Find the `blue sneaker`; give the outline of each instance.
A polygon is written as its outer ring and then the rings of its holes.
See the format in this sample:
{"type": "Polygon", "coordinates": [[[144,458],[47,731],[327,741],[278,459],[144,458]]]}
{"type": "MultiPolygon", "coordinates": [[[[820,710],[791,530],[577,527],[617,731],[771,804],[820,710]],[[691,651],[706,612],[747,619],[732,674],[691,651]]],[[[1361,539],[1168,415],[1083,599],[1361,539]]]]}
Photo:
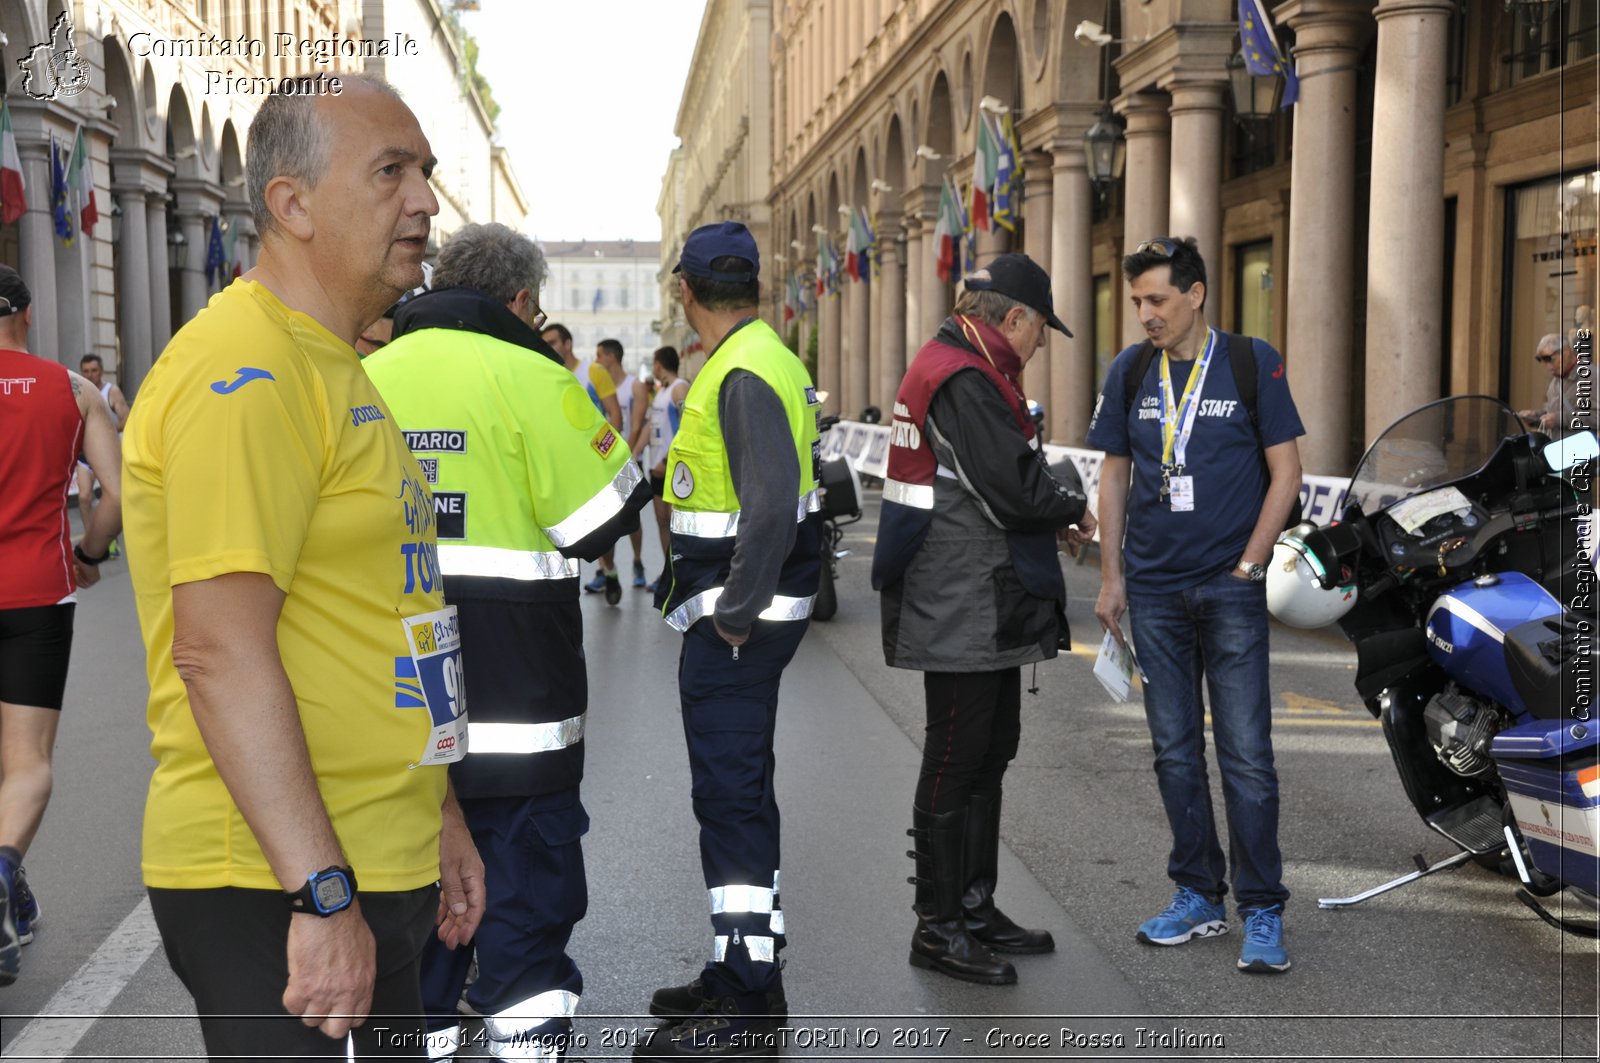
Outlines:
{"type": "Polygon", "coordinates": [[[646,577],[645,570],[641,562],[635,561],[633,565],[633,579],[632,584],[634,588],[646,589],[650,586],[647,582],[646,577]]]}
{"type": "Polygon", "coordinates": [[[1251,973],[1282,973],[1292,966],[1283,945],[1282,904],[1261,908],[1240,909],[1240,914],[1244,919],[1244,939],[1238,964],[1239,970],[1251,973]]]}
{"type": "Polygon", "coordinates": [[[1217,936],[1227,932],[1226,911],[1223,905],[1211,901],[1202,894],[1190,888],[1181,886],[1164,912],[1140,925],[1136,935],[1137,940],[1147,944],[1171,946],[1187,943],[1191,938],[1217,936]]]}
{"type": "Polygon", "coordinates": [[[600,593],[606,590],[606,577],[603,570],[599,570],[591,581],[584,585],[584,590],[589,593],[600,593]]]}
{"type": "Polygon", "coordinates": [[[13,914],[20,946],[28,944],[34,939],[33,929],[40,920],[41,910],[28,882],[23,868],[18,865],[12,886],[13,914]]]}
{"type": "Polygon", "coordinates": [[[9,868],[4,862],[0,862],[0,987],[14,983],[20,972],[20,944],[12,911],[9,868]]]}

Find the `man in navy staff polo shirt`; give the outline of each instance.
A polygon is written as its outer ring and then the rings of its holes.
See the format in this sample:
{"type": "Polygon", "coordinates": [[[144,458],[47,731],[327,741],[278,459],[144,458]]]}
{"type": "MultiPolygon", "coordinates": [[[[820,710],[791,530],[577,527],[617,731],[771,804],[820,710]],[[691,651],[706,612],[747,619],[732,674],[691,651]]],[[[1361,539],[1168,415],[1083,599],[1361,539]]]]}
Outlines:
{"type": "Polygon", "coordinates": [[[1245,939],[1237,966],[1247,972],[1282,972],[1290,965],[1282,940],[1282,911],[1287,900],[1278,839],[1279,797],[1271,740],[1265,566],[1298,493],[1302,475],[1296,439],[1305,433],[1288,389],[1282,357],[1262,340],[1228,336],[1206,325],[1206,268],[1193,238],[1147,240],[1122,262],[1132,301],[1149,340],[1122,351],[1110,368],[1091,423],[1087,445],[1106,451],[1099,496],[1102,584],[1095,614],[1120,643],[1125,612],[1145,676],[1145,701],[1160,791],[1174,838],[1167,871],[1178,889],[1168,908],[1139,926],[1138,941],[1169,946],[1225,933],[1229,862],[1245,939]],[[1229,857],[1225,859],[1218,838],[1206,770],[1201,676],[1207,688],[1229,827],[1229,857]],[[1236,381],[1255,379],[1254,409],[1236,381]]]}

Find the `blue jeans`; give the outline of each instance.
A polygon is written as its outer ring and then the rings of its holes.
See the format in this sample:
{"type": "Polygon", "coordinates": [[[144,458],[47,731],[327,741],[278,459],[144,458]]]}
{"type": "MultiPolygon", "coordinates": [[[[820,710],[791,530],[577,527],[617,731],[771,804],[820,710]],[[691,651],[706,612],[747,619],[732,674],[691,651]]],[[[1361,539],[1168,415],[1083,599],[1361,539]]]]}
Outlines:
{"type": "Polygon", "coordinates": [[[1271,740],[1271,709],[1268,673],[1268,619],[1264,586],[1222,572],[1182,592],[1161,594],[1128,592],[1128,610],[1136,653],[1147,678],[1145,703],[1160,791],[1174,839],[1167,872],[1173,881],[1218,900],[1227,893],[1227,866],[1219,843],[1206,767],[1202,676],[1208,692],[1217,760],[1222,776],[1235,894],[1240,907],[1266,906],[1286,902],[1278,837],[1279,793],[1271,740]]]}

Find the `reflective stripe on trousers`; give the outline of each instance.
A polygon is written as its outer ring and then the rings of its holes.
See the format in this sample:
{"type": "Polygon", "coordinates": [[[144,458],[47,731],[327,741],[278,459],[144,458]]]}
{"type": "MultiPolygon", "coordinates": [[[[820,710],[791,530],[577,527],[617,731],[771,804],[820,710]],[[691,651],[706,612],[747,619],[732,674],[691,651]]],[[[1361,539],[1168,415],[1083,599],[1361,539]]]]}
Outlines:
{"type": "MultiPolygon", "coordinates": [[[[775,938],[768,936],[760,936],[748,935],[741,938],[741,944],[745,947],[752,962],[774,963],[776,956],[775,938]]],[[[725,963],[730,942],[729,935],[717,935],[714,939],[712,959],[714,963],[725,963]]]]}
{"type": "Polygon", "coordinates": [[[570,1020],[575,1013],[580,999],[578,994],[565,990],[550,990],[536,995],[484,1018],[485,1030],[491,1041],[491,1053],[499,1058],[532,1059],[554,1058],[548,1055],[522,1055],[533,1045],[517,1045],[518,1035],[527,1033],[555,1019],[570,1020]],[[510,1046],[513,1051],[501,1051],[501,1044],[510,1046]]]}
{"type": "Polygon", "coordinates": [[[529,551],[480,546],[441,543],[438,547],[440,571],[447,575],[493,577],[527,581],[579,578],[579,561],[565,557],[556,551],[529,551]]]}
{"type": "MultiPolygon", "coordinates": [[[[687,600],[665,618],[666,622],[680,633],[685,632],[697,621],[711,613],[722,592],[722,588],[716,586],[687,600]]],[[[773,621],[793,621],[806,619],[811,615],[815,599],[815,594],[803,598],[780,595],[775,595],[766,609],[758,614],[757,619],[773,621]]]]}
{"type": "Polygon", "coordinates": [[[774,889],[745,885],[734,885],[715,887],[708,890],[712,915],[735,914],[769,914],[769,926],[773,935],[785,934],[784,913],[778,905],[778,892],[776,886],[779,874],[774,872],[774,889]]]}
{"type": "MultiPolygon", "coordinates": [[[[670,532],[700,538],[732,538],[736,536],[740,517],[740,512],[687,511],[674,507],[670,520],[670,532]]],[[[821,507],[820,496],[816,488],[797,498],[796,523],[802,523],[810,513],[820,512],[821,507]]]]}
{"type": "Polygon", "coordinates": [[[462,1028],[459,1024],[449,1028],[426,1032],[425,1043],[430,1063],[442,1063],[453,1059],[460,1046],[462,1035],[462,1028]]]}
{"type": "Polygon", "coordinates": [[[586,713],[565,720],[542,723],[509,723],[468,721],[468,750],[474,754],[526,754],[558,750],[574,745],[583,739],[586,725],[586,713]]]}
{"type": "Polygon", "coordinates": [[[553,526],[543,528],[544,534],[558,547],[564,547],[580,541],[600,528],[616,516],[635,489],[643,481],[643,473],[635,462],[629,461],[611,482],[564,520],[553,526]]]}

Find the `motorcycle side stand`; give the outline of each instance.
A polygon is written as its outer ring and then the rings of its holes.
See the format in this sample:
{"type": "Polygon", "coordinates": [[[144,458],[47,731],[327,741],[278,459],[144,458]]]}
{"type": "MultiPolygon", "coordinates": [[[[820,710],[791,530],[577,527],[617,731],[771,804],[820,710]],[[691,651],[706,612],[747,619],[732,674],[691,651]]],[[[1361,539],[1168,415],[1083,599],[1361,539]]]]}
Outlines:
{"type": "Polygon", "coordinates": [[[1418,870],[1356,895],[1343,898],[1319,898],[1318,903],[1320,909],[1334,909],[1351,906],[1393,890],[1438,872],[1455,868],[1473,857],[1472,852],[1462,851],[1429,867],[1420,855],[1414,856],[1418,870]]]}

